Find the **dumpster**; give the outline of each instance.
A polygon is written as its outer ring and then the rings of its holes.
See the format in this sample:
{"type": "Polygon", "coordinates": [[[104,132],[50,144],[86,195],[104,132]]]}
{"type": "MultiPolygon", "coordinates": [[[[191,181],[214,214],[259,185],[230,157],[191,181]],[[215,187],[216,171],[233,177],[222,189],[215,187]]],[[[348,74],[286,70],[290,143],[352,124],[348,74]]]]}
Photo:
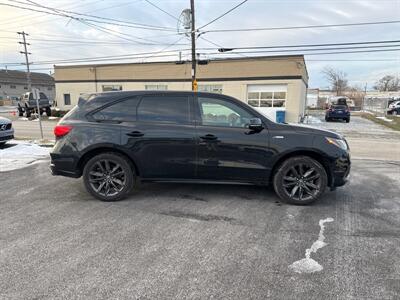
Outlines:
{"type": "Polygon", "coordinates": [[[283,111],[276,111],[276,122],[279,123],[284,123],[285,121],[285,111],[281,110],[283,111]]]}

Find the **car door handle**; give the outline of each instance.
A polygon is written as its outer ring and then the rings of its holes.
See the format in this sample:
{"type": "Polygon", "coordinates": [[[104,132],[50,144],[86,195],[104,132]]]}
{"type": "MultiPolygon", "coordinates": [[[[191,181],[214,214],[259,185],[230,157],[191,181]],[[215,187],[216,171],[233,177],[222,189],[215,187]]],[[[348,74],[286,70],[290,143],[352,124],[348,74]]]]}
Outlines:
{"type": "Polygon", "coordinates": [[[145,134],[139,131],[132,131],[132,132],[125,134],[131,137],[140,137],[144,135],[145,134]]]}
{"type": "Polygon", "coordinates": [[[206,140],[216,140],[218,139],[217,136],[216,136],[212,134],[208,134],[204,136],[200,136],[201,139],[206,140]]]}

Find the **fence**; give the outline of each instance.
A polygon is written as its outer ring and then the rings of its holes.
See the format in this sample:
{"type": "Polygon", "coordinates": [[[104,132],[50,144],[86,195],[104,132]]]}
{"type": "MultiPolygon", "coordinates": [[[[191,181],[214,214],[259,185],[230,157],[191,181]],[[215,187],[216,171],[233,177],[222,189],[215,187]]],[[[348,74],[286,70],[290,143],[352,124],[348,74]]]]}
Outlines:
{"type": "Polygon", "coordinates": [[[364,99],[363,106],[364,110],[367,111],[371,112],[379,116],[384,116],[386,115],[388,106],[391,99],[387,98],[378,98],[374,97],[374,98],[367,97],[364,99]]]}

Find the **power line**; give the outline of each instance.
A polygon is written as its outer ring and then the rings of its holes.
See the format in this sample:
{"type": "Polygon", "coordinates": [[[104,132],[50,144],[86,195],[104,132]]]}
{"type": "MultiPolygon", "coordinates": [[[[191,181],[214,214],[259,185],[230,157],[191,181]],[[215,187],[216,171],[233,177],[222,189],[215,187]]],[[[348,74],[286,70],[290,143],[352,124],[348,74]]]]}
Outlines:
{"type": "MultiPolygon", "coordinates": [[[[378,44],[395,43],[396,43],[400,42],[400,40],[385,40],[381,41],[366,41],[356,42],[336,43],[314,44],[310,44],[290,45],[286,45],[264,46],[252,46],[240,47],[222,48],[219,49],[226,49],[226,51],[230,51],[238,49],[267,49],[286,48],[290,48],[311,47],[316,47],[335,46],[356,45],[378,44]]],[[[225,51],[221,51],[219,52],[223,52],[225,51]]]]}
{"type": "Polygon", "coordinates": [[[400,23],[400,20],[395,20],[391,21],[371,22],[352,23],[336,24],[315,25],[299,26],[277,27],[255,28],[250,28],[228,29],[222,29],[208,30],[201,32],[204,33],[211,33],[234,32],[239,32],[258,31],[262,31],[283,30],[306,29],[318,28],[341,27],[357,26],[376,25],[393,24],[400,23]]]}
{"type": "MultiPolygon", "coordinates": [[[[62,9],[54,8],[40,4],[30,0],[25,0],[30,3],[27,3],[16,0],[8,0],[8,1],[21,4],[30,6],[43,8],[58,13],[58,15],[70,17],[72,16],[64,15],[62,13],[72,14],[80,16],[84,16],[97,19],[104,20],[112,21],[114,22],[128,24],[132,25],[132,26],[120,24],[119,26],[123,26],[136,28],[147,29],[151,28],[155,30],[168,30],[170,31],[175,29],[172,28],[161,26],[152,25],[140,23],[116,19],[112,18],[102,17],[94,15],[84,13],[80,13],[62,9]],[[145,26],[147,28],[141,28],[145,26]]],[[[108,24],[117,25],[116,23],[103,22],[96,20],[91,21],[96,22],[108,24]]],[[[23,7],[18,7],[21,8],[23,7]]]]}
{"type": "Polygon", "coordinates": [[[179,18],[178,18],[175,16],[171,14],[165,10],[155,4],[148,0],[145,0],[146,2],[156,8],[172,18],[178,21],[179,22],[180,22],[179,18]]]}
{"type": "Polygon", "coordinates": [[[249,0],[245,0],[243,1],[227,11],[221,15],[198,28],[198,30],[199,30],[215,22],[228,14],[242,5],[248,1],[249,0]]]}
{"type": "MultiPolygon", "coordinates": [[[[95,57],[84,57],[73,59],[63,59],[55,60],[39,61],[31,63],[36,65],[40,64],[49,63],[54,63],[73,62],[77,62],[81,61],[84,62],[90,60],[111,59],[116,58],[129,57],[127,58],[138,56],[154,54],[161,54],[171,52],[183,51],[187,51],[191,50],[190,48],[182,49],[178,49],[168,50],[168,51],[164,48],[163,50],[151,52],[147,52],[135,53],[120,55],[101,56],[95,57]]],[[[20,65],[20,63],[18,62],[9,62],[7,63],[2,63],[0,64],[7,65],[20,65]]]]}
{"type": "MultiPolygon", "coordinates": [[[[45,7],[45,9],[48,9],[52,11],[45,11],[37,9],[35,9],[31,7],[24,7],[16,5],[4,3],[0,3],[0,5],[5,6],[7,6],[17,8],[25,10],[33,11],[46,14],[65,17],[73,20],[80,21],[88,21],[98,23],[114,25],[124,27],[134,28],[141,29],[149,30],[164,31],[175,31],[174,27],[170,29],[165,28],[145,27],[137,25],[133,25],[125,24],[118,23],[108,22],[92,19],[77,17],[76,17],[62,13],[57,12],[57,9],[54,9],[45,7]]],[[[44,7],[39,5],[35,7],[44,7]]]]}
{"type": "MultiPolygon", "coordinates": [[[[379,48],[381,48],[400,47],[400,45],[374,45],[370,46],[361,46],[341,47],[321,48],[316,48],[318,49],[313,48],[297,49],[290,49],[270,50],[258,50],[254,51],[238,52],[232,52],[232,54],[235,53],[239,54],[244,53],[275,53],[280,52],[278,53],[295,52],[299,52],[303,51],[307,52],[311,51],[332,50],[339,50],[358,49],[379,48]]],[[[224,54],[224,52],[219,52],[220,54],[224,54]]]]}
{"type": "MultiPolygon", "coordinates": [[[[351,51],[345,51],[325,52],[309,53],[305,54],[301,52],[297,53],[290,54],[290,56],[304,55],[308,56],[315,55],[321,55],[340,54],[361,53],[365,53],[386,52],[391,52],[400,51],[400,47],[396,49],[375,49],[371,50],[351,51]]],[[[246,54],[253,53],[255,52],[236,52],[232,53],[201,53],[204,54],[210,54],[229,55],[233,55],[242,53],[246,54]]],[[[269,56],[270,58],[284,56],[288,56],[286,55],[280,55],[279,54],[275,55],[269,56]]],[[[260,57],[258,56],[251,56],[253,57],[249,57],[249,59],[256,59],[260,57]]],[[[267,51],[260,51],[256,53],[264,53],[267,51]]],[[[336,50],[334,49],[329,49],[332,50],[336,50]]],[[[299,51],[301,50],[296,50],[299,51]]],[[[278,52],[280,51],[275,51],[278,52]]]]}

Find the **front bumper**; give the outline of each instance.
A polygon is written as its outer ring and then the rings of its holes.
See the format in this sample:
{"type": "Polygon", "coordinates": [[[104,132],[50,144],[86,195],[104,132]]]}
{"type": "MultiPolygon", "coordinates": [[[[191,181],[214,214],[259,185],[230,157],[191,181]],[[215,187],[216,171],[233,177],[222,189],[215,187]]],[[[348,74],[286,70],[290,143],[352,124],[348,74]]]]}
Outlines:
{"type": "Polygon", "coordinates": [[[330,187],[332,190],[338,187],[345,185],[349,180],[351,167],[350,154],[349,152],[346,152],[334,161],[331,166],[331,182],[330,187]]]}
{"type": "Polygon", "coordinates": [[[4,142],[10,140],[14,138],[14,129],[12,128],[13,129],[5,130],[0,130],[0,142],[4,142]]]}

